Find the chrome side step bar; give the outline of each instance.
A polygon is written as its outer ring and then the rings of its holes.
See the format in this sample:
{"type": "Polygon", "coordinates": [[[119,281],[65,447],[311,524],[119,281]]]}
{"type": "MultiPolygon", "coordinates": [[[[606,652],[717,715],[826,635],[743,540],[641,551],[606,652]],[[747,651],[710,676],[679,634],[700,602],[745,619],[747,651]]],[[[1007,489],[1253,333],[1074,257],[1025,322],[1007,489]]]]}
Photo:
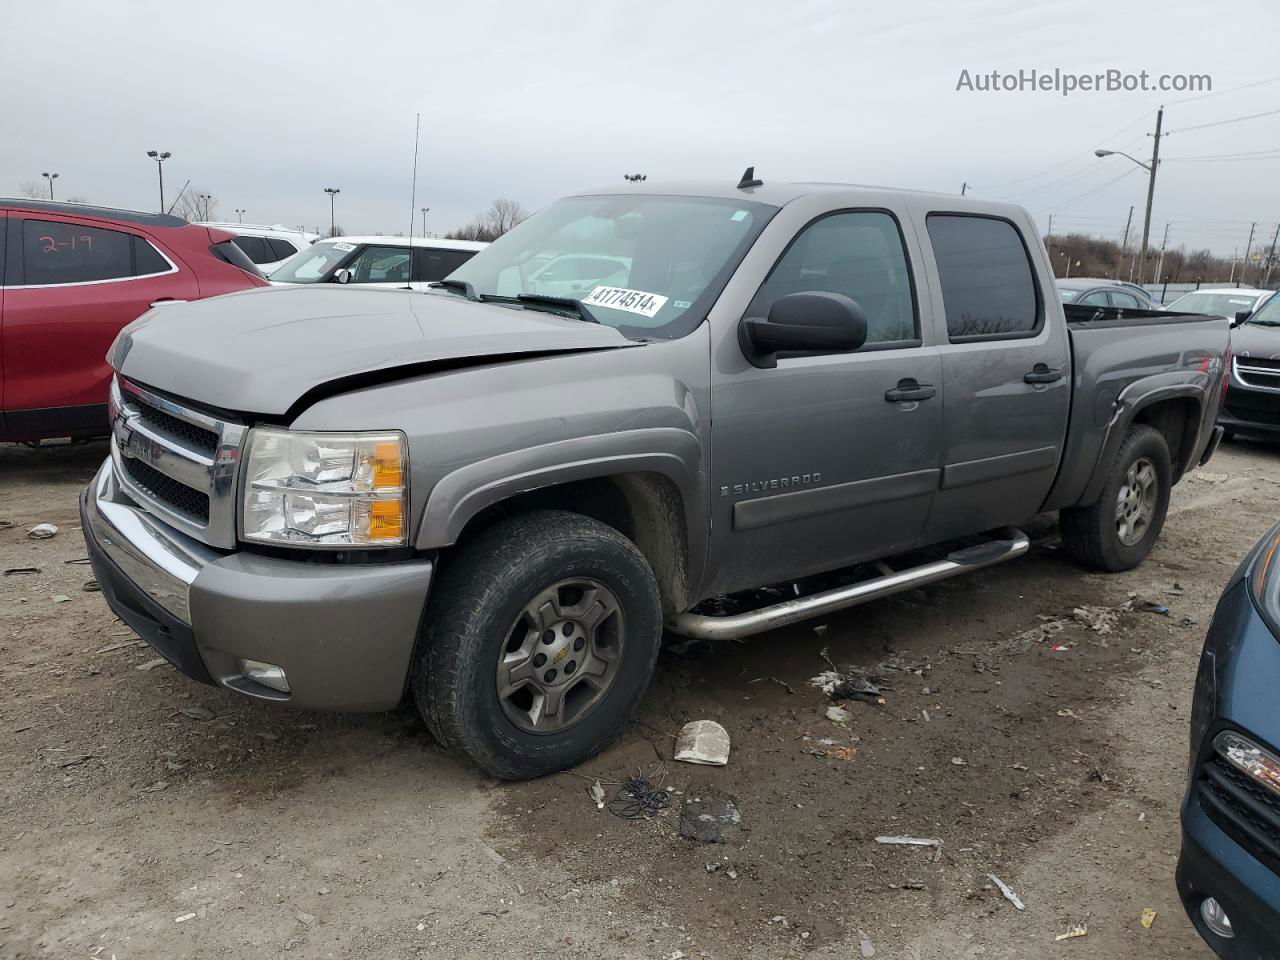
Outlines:
{"type": "Polygon", "coordinates": [[[1012,527],[998,531],[996,539],[950,553],[943,559],[900,571],[890,571],[871,579],[771,605],[754,611],[728,616],[710,616],[685,612],[668,617],[666,626],[675,633],[697,639],[737,639],[784,626],[816,616],[830,613],[1022,556],[1031,547],[1028,535],[1012,527]]]}

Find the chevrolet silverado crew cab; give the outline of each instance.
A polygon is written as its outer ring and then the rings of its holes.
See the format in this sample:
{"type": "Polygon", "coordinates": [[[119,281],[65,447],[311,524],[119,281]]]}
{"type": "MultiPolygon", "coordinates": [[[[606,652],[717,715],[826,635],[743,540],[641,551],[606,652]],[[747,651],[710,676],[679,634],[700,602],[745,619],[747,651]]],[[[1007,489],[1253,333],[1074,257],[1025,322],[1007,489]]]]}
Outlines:
{"type": "Polygon", "coordinates": [[[410,691],[435,736],[501,778],[533,777],[579,762],[606,745],[643,697],[664,628],[701,638],[740,637],[1017,556],[1029,547],[1017,523],[1060,510],[1065,549],[1089,568],[1118,571],[1142,562],[1159,534],[1173,484],[1213,452],[1230,333],[1227,319],[1086,307],[1068,323],[1035,224],[1022,208],[966,198],[851,186],[763,184],[749,172],[739,183],[631,187],[572,196],[545,207],[427,291],[366,290],[340,285],[268,289],[168,307],[124,330],[111,350],[113,433],[109,458],[82,497],[83,527],[96,574],[114,611],[186,675],[248,696],[309,709],[388,710],[410,691]],[[798,584],[785,601],[757,607],[706,601],[776,583],[798,584]],[[601,270],[598,284],[567,297],[566,257],[575,277],[601,270]]]}

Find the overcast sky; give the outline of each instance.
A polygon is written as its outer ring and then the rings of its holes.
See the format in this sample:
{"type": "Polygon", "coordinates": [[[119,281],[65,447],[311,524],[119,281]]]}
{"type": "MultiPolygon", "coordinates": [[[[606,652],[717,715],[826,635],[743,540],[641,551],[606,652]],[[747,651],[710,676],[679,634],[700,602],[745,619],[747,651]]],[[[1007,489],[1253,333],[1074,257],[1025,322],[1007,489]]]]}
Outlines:
{"type": "Polygon", "coordinates": [[[764,179],[833,180],[957,192],[966,180],[979,194],[1022,202],[1045,224],[1120,237],[1130,203],[1140,231],[1146,175],[1122,157],[1095,159],[1092,149],[1105,145],[1149,157],[1155,107],[1169,104],[1153,222],[1154,243],[1171,220],[1170,244],[1242,250],[1252,221],[1268,232],[1280,217],[1280,159],[1178,160],[1280,149],[1280,115],[1177,133],[1182,128],[1280,108],[1279,72],[1280,5],[1271,0],[1030,3],[1026,0],[844,0],[708,0],[439,2],[144,3],[107,3],[26,3],[20,31],[0,56],[0,195],[15,194],[23,182],[56,170],[58,196],[144,209],[157,205],[156,171],[145,150],[171,150],[165,177],[169,198],[186,182],[217,197],[222,219],[245,207],[247,221],[328,226],[327,186],[339,187],[337,220],[349,233],[405,231],[408,227],[415,113],[423,115],[416,208],[429,206],[428,230],[456,227],[502,195],[533,209],[574,189],[613,183],[630,171],[663,178],[735,178],[750,163],[764,179]],[[956,91],[960,73],[1056,68],[1085,74],[1107,69],[1210,75],[1216,95],[1174,104],[1190,94],[956,91]]]}

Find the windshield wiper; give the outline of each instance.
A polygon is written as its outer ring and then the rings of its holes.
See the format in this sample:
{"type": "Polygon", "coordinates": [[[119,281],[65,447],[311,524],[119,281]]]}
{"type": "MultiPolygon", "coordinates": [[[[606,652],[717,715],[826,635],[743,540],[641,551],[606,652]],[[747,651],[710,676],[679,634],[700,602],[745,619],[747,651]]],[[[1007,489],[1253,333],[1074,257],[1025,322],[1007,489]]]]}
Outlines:
{"type": "Polygon", "coordinates": [[[545,305],[565,309],[574,309],[581,319],[588,322],[599,324],[599,319],[595,317],[582,301],[577,299],[538,294],[519,294],[514,299],[521,304],[540,305],[545,305]]]}
{"type": "Polygon", "coordinates": [[[469,281],[458,279],[445,279],[429,283],[428,286],[432,288],[441,288],[461,293],[468,301],[481,302],[482,298],[476,291],[474,287],[469,281]]]}

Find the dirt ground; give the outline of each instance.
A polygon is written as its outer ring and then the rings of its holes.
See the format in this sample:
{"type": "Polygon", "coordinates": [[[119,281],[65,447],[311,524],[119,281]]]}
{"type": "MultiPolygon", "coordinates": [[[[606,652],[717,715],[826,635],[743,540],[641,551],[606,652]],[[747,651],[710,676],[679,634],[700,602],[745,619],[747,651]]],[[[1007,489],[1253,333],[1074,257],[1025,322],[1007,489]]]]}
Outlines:
{"type": "Polygon", "coordinates": [[[1211,956],[1183,916],[1173,887],[1192,680],[1201,642],[1221,585],[1249,546],[1277,517],[1280,448],[1234,442],[1177,489],[1163,538],[1143,568],[1120,576],[1089,575],[1069,564],[1046,534],[1025,559],[738,644],[688,644],[671,637],[638,719],[611,749],[575,772],[515,786],[488,780],[436,748],[411,708],[370,716],[312,715],[278,709],[189,681],[155,659],[90,591],[75,499],[105,454],[102,444],[34,450],[0,446],[0,723],[0,958],[94,958],[423,957],[764,958],[768,957],[1033,958],[1067,955],[1145,959],[1211,956]],[[922,672],[898,674],[880,704],[852,700],[846,726],[826,719],[827,698],[808,681],[824,668],[823,647],[835,662],[870,665],[895,655],[922,672]],[[672,804],[656,820],[635,823],[598,810],[586,792],[593,778],[616,782],[639,773],[662,777],[672,804]],[[717,789],[737,798],[742,828],[724,844],[702,844],[677,836],[679,803],[717,789]],[[728,767],[657,766],[686,720],[718,719],[734,739],[728,767]],[[939,838],[941,849],[879,845],[880,834],[939,838]],[[61,527],[53,539],[28,540],[26,529],[43,520],[61,527]],[[998,875],[1027,905],[1017,912],[987,877],[998,875]],[[1087,938],[1055,943],[1072,924],[1087,924],[1087,938]],[[1138,922],[1145,907],[1159,912],[1150,930],[1138,922]],[[1168,614],[1141,610],[1142,601],[1168,606],[1168,614]]]}

